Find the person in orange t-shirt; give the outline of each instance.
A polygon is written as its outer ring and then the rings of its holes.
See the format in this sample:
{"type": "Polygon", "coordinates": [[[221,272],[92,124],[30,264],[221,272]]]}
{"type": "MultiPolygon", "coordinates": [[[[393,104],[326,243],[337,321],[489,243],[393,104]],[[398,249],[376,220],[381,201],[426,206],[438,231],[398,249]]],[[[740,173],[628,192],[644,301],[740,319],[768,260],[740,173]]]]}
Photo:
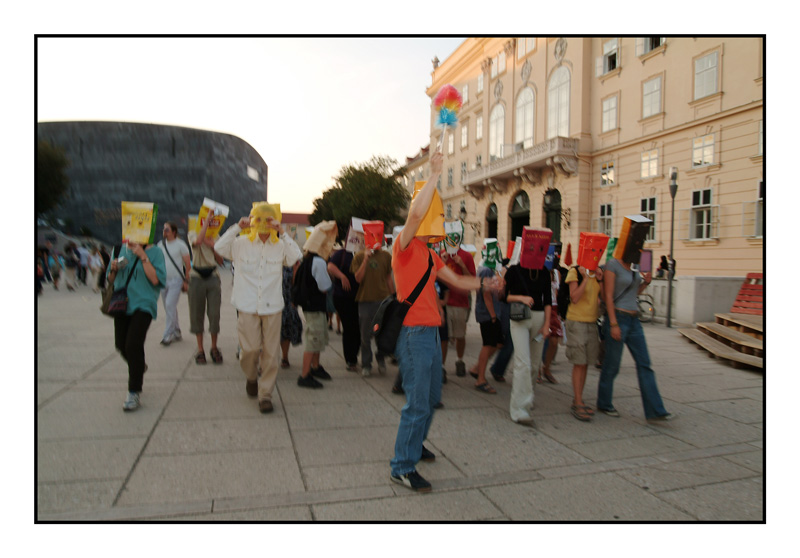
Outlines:
{"type": "Polygon", "coordinates": [[[442,203],[435,186],[442,170],[442,154],[438,152],[431,156],[431,175],[426,183],[415,191],[405,225],[394,244],[392,262],[398,300],[403,301],[412,292],[427,270],[430,262],[434,263],[430,276],[421,293],[406,315],[395,349],[407,403],[402,410],[395,446],[395,455],[391,462],[391,480],[416,491],[429,492],[432,486],[416,472],[416,465],[420,460],[435,461],[435,455],[422,445],[432,422],[434,407],[441,399],[442,373],[442,357],[439,330],[441,323],[437,295],[434,283],[437,278],[454,288],[477,291],[483,287],[499,292],[503,287],[502,279],[498,278],[482,283],[479,278],[472,276],[460,276],[446,267],[439,256],[426,246],[429,240],[444,237],[444,219],[442,203]]]}

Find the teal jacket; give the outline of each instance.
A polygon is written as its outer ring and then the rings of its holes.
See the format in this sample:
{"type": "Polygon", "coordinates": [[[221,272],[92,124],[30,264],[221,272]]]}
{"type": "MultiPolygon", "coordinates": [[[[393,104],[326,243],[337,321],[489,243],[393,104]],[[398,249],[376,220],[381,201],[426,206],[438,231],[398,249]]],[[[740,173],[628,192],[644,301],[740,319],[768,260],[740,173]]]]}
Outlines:
{"type": "MultiPolygon", "coordinates": [[[[114,290],[124,288],[132,268],[134,275],[127,287],[128,299],[128,306],[126,314],[131,315],[137,310],[141,310],[150,314],[154,320],[156,319],[159,293],[166,283],[166,269],[164,256],[162,251],[157,245],[152,245],[145,250],[146,255],[156,270],[159,285],[153,285],[147,277],[143,269],[141,261],[133,267],[138,258],[124,244],[119,255],[128,259],[128,264],[117,273],[114,284],[114,290]]],[[[119,257],[115,253],[114,258],[119,257]]]]}

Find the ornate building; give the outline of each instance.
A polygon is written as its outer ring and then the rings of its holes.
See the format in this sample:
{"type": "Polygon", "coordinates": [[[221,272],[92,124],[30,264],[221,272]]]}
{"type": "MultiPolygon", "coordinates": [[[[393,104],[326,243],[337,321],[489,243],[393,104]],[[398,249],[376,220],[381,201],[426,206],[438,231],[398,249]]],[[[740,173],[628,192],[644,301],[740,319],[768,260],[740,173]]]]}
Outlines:
{"type": "Polygon", "coordinates": [[[440,190],[448,219],[462,218],[466,225],[465,242],[481,246],[484,237],[497,237],[503,250],[525,225],[545,226],[554,230],[554,238],[577,249],[580,231],[599,231],[616,237],[626,214],[645,214],[656,223],[645,246],[656,261],[669,251],[671,223],[670,169],[677,166],[679,188],[675,200],[674,241],[678,275],[738,276],[763,270],[763,38],[721,38],[525,38],[468,38],[443,63],[435,65],[427,94],[432,99],[443,84],[453,84],[463,95],[458,127],[445,135],[433,125],[436,116],[431,109],[430,147],[442,146],[445,157],[440,190]]]}

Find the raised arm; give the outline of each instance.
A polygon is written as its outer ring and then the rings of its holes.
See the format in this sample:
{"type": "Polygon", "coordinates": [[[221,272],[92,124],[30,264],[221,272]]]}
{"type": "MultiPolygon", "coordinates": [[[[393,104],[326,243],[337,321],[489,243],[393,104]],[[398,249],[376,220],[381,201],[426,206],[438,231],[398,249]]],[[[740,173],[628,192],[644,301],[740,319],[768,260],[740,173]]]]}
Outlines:
{"type": "Polygon", "coordinates": [[[441,175],[443,155],[439,152],[435,152],[431,158],[431,174],[427,182],[418,193],[416,198],[411,205],[406,222],[399,236],[400,248],[404,251],[413,239],[432,201],[438,178],[441,175]]]}

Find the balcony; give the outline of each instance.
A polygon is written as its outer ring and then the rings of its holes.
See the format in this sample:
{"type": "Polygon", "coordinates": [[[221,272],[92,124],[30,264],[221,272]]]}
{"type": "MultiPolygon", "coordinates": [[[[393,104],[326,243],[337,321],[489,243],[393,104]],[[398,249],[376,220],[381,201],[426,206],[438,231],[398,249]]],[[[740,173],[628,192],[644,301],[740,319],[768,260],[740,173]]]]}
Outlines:
{"type": "Polygon", "coordinates": [[[485,190],[489,187],[498,192],[503,192],[509,180],[520,176],[532,183],[537,182],[543,168],[558,164],[562,170],[570,174],[577,171],[577,160],[576,155],[579,143],[578,139],[562,137],[557,137],[521,150],[521,144],[507,144],[503,146],[503,152],[513,151],[510,155],[493,160],[487,165],[480,167],[468,172],[463,181],[464,188],[477,198],[481,198],[485,190]]]}

